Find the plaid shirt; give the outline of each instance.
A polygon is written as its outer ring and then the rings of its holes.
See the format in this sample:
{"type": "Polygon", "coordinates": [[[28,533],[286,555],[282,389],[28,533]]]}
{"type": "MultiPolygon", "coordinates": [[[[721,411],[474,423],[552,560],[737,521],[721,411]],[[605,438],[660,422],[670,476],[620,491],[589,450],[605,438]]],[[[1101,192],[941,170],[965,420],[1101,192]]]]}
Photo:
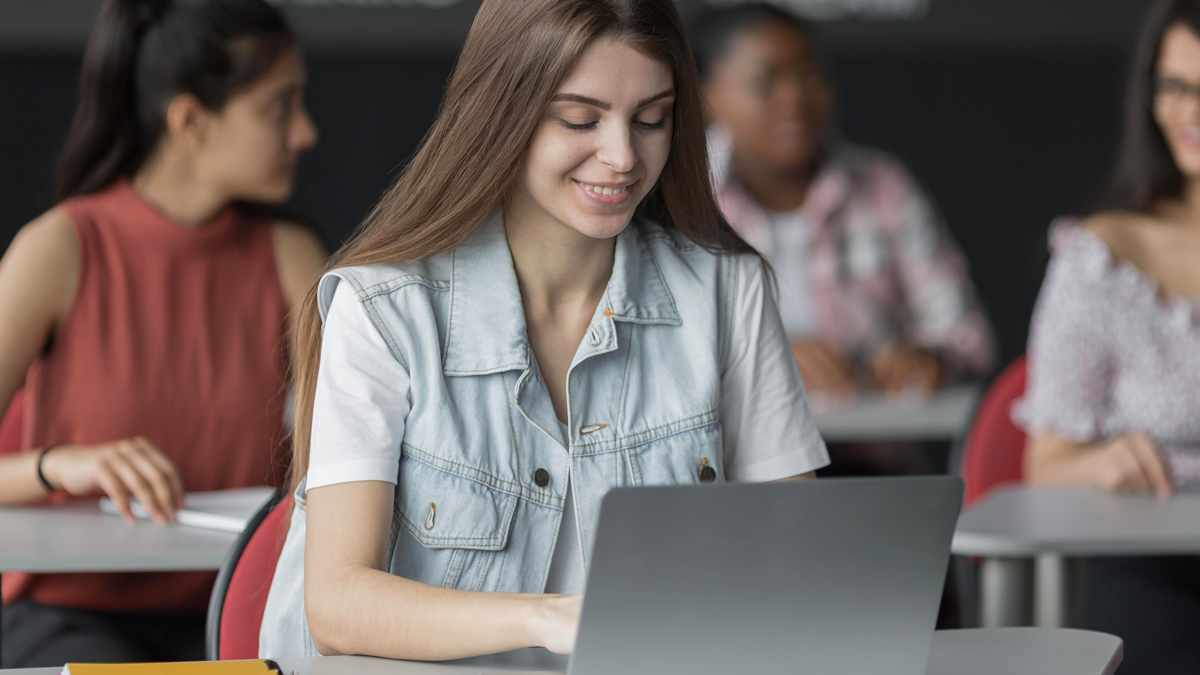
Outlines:
{"type": "Polygon", "coordinates": [[[937,353],[944,361],[951,376],[984,374],[994,363],[993,332],[975,294],[964,259],[927,198],[899,163],[881,153],[845,144],[836,144],[810,188],[803,206],[788,216],[797,228],[807,229],[798,246],[795,237],[778,237],[780,223],[755,202],[729,171],[729,150],[723,134],[718,129],[710,133],[711,164],[718,202],[728,220],[750,244],[760,251],[792,288],[780,288],[780,303],[800,297],[811,306],[811,333],[791,337],[820,338],[837,345],[862,366],[881,348],[904,341],[937,353]]]}

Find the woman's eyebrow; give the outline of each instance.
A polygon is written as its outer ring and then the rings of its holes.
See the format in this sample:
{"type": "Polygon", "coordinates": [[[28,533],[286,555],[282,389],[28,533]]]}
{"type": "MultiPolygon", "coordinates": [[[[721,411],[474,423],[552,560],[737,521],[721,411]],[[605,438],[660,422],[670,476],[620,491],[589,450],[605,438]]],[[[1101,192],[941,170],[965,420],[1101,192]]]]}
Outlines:
{"type": "MultiPolygon", "coordinates": [[[[607,111],[611,109],[611,103],[590,97],[576,94],[566,93],[562,93],[554,95],[550,102],[573,102],[591,106],[607,111]]],[[[666,98],[673,97],[675,93],[673,87],[643,100],[638,103],[637,108],[639,109],[653,102],[666,98]]]]}

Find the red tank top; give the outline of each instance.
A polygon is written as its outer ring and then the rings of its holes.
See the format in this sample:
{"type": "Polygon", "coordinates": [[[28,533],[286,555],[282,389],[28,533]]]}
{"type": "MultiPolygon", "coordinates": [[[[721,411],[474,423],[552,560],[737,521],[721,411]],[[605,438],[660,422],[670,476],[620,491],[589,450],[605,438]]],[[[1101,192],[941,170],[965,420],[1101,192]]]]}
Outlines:
{"type": "MultiPolygon", "coordinates": [[[[205,227],[188,228],[171,221],[140,198],[128,181],[122,180],[101,192],[71,199],[59,205],[72,219],[79,243],[79,282],[71,312],[62,330],[28,372],[22,449],[65,443],[91,444],[144,435],[177,464],[187,492],[281,483],[286,467],[282,418],[286,389],[282,340],[286,325],[286,307],[276,267],[270,221],[232,206],[205,227]]],[[[4,602],[26,597],[43,604],[109,611],[199,612],[205,610],[215,573],[3,575],[4,602]]]]}

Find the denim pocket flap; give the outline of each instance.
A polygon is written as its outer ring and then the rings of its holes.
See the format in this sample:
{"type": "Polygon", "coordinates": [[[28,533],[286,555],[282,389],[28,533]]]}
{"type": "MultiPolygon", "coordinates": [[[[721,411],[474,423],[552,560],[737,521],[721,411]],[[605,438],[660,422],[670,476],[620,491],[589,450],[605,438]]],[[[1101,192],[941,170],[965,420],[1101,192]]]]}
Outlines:
{"type": "Polygon", "coordinates": [[[397,504],[397,514],[403,527],[424,546],[430,548],[460,548],[495,551],[504,549],[512,526],[517,497],[474,480],[432,467],[405,454],[401,460],[397,504]]]}

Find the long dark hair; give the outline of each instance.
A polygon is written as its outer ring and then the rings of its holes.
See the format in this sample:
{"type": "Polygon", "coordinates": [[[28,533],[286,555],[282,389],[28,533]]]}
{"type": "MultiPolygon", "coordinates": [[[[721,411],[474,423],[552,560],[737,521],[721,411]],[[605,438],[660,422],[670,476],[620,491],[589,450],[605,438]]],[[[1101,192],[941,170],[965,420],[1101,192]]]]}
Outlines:
{"type": "Polygon", "coordinates": [[[1183,25],[1200,35],[1200,3],[1196,0],[1160,0],[1149,13],[1136,50],[1126,94],[1124,126],[1112,182],[1101,204],[1102,208],[1148,213],[1160,200],[1181,197],[1185,180],[1154,117],[1156,70],[1164,34],[1174,25],[1183,25]]]}
{"type": "Polygon", "coordinates": [[[77,108],[58,167],[57,199],[101,190],[120,177],[135,174],[153,150],[164,129],[166,108],[174,96],[192,94],[209,110],[220,110],[232,95],[263,76],[294,41],[289,25],[279,11],[263,0],[105,0],[85,47],[77,108]]]}
{"type": "MultiPolygon", "coordinates": [[[[639,50],[672,68],[675,89],[674,132],[670,152],[658,184],[639,207],[639,211],[711,250],[754,253],[727,223],[716,203],[709,179],[701,87],[680,17],[672,0],[484,0],[466,39],[437,116],[417,154],[366,219],[349,243],[331,259],[330,267],[376,264],[430,258],[460,246],[480,229],[510,191],[549,102],[586,47],[595,40],[608,37],[639,50]]],[[[321,324],[314,287],[302,305],[293,344],[296,407],[292,470],[293,490],[307,470],[313,403],[321,343],[321,324]]]]}

